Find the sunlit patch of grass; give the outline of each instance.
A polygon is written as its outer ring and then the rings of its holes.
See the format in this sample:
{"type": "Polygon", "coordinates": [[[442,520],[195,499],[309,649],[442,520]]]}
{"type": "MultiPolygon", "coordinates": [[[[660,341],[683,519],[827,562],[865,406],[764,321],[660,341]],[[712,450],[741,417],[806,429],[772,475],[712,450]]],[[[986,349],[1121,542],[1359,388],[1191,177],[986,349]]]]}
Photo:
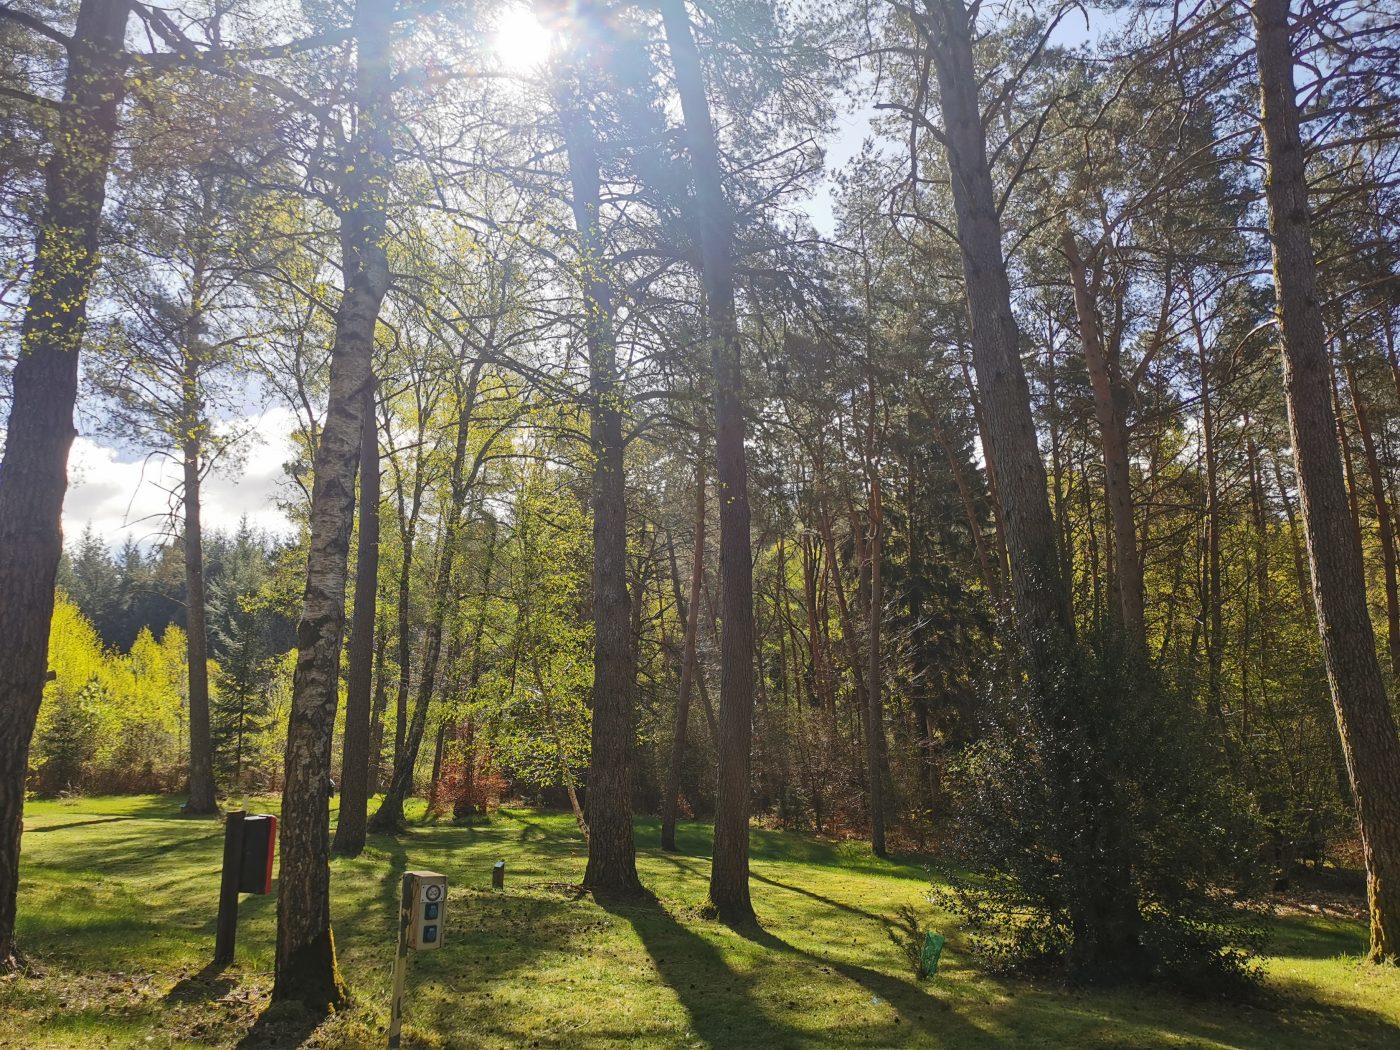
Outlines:
{"type": "MultiPolygon", "coordinates": [[[[1097,1047],[1391,1047],[1400,1045],[1400,971],[1358,962],[1365,932],[1357,923],[1333,917],[1289,916],[1276,922],[1266,996],[1253,1006],[1193,1002],[1153,991],[1072,992],[1056,986],[993,979],[981,969],[958,932],[928,901],[929,868],[921,858],[878,859],[864,846],[763,829],[753,836],[752,888],[761,926],[735,930],[702,918],[708,875],[709,828],[693,822],[680,826],[678,854],[660,852],[655,820],[637,821],[638,869],[654,900],[601,904],[577,892],[587,854],[570,815],[507,809],[477,827],[424,822],[421,801],[410,808],[410,830],[400,837],[373,836],[361,858],[333,861],[335,932],[354,1005],[321,1024],[292,1007],[268,1013],[276,899],[244,897],[235,966],[220,974],[209,969],[222,832],[216,822],[180,816],[177,799],[144,797],[32,803],[27,811],[20,936],[43,974],[0,983],[0,1048],[253,1046],[376,1047],[384,1044],[399,874],[409,867],[444,871],[451,880],[445,947],[412,959],[405,1046],[454,1048],[712,1048],[1097,1047]],[[917,982],[900,941],[909,919],[950,935],[939,973],[917,982]],[[500,858],[508,864],[505,893],[490,890],[491,865],[500,858]]],[[[248,809],[275,812],[276,799],[253,799],[248,809]]]]}

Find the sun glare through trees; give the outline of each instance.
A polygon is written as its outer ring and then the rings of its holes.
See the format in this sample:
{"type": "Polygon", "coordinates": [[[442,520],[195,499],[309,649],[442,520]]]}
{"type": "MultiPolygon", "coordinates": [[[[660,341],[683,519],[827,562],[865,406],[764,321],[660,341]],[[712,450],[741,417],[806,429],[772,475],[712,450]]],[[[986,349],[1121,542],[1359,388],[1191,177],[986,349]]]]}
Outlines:
{"type": "Polygon", "coordinates": [[[0,1046],[902,1048],[1400,1046],[1400,0],[861,2],[857,0],[1,0],[0,42],[0,1046]]]}

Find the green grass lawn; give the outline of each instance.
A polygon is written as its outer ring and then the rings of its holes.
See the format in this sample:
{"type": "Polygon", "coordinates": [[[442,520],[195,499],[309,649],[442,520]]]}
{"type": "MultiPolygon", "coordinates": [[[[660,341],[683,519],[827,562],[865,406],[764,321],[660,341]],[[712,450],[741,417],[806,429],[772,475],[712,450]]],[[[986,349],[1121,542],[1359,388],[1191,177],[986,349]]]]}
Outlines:
{"type": "Polygon", "coordinates": [[[319,1025],[293,1007],[264,1014],[271,981],[275,899],[243,898],[236,965],[221,974],[209,969],[222,833],[219,822],[180,818],[177,799],[141,797],[31,803],[27,810],[20,926],[22,942],[43,973],[0,983],[0,1048],[93,1047],[384,1046],[400,871],[411,867],[443,871],[451,884],[445,946],[411,959],[404,1045],[428,1047],[702,1047],[777,1050],[823,1047],[1400,1047],[1400,971],[1359,963],[1365,932],[1355,921],[1295,916],[1277,919],[1265,994],[1252,1006],[1197,1002],[1149,991],[1086,992],[990,977],[965,953],[951,924],[926,901],[928,875],[919,862],[880,861],[859,843],[836,844],[793,833],[754,832],[753,890],[762,932],[737,932],[700,916],[708,872],[708,827],[683,825],[680,854],[660,852],[655,820],[638,820],[639,868],[656,902],[621,907],[574,896],[585,865],[583,846],[568,814],[505,810],[485,827],[419,826],[401,838],[374,837],[362,858],[333,863],[335,930],[353,1006],[319,1025]],[[938,975],[917,982],[891,933],[904,906],[951,937],[938,975]],[[508,863],[505,894],[489,891],[490,868],[498,858],[508,863]]]}

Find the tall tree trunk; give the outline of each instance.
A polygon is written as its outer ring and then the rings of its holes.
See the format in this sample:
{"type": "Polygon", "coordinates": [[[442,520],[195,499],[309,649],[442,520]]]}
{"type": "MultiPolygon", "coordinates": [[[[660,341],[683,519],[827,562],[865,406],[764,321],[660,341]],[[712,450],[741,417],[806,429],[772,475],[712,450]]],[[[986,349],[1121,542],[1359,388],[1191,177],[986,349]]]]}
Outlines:
{"type": "Polygon", "coordinates": [[[992,443],[988,433],[988,425],[981,398],[966,356],[960,353],[960,368],[981,446],[984,451],[988,495],[992,506],[997,558],[1001,577],[1010,580],[1010,556],[1006,533],[1005,510],[1001,501],[996,467],[987,451],[992,443]]]}
{"type": "MultiPolygon", "coordinates": [[[[188,813],[208,815],[218,811],[213,770],[210,728],[210,699],[207,650],[206,591],[202,546],[200,438],[187,436],[182,443],[184,546],[187,627],[186,634],[190,736],[188,813]]],[[[187,434],[197,434],[203,423],[187,420],[187,434]]]]}
{"type": "MultiPolygon", "coordinates": [[[[461,737],[464,774],[461,790],[453,804],[453,818],[460,819],[473,815],[477,812],[475,781],[477,759],[474,738],[474,727],[472,718],[469,714],[464,723],[461,737]]],[[[469,700],[474,698],[479,685],[484,662],[483,641],[487,617],[487,603],[483,600],[479,605],[471,640],[472,655],[466,693],[469,700]]],[[[486,554],[481,577],[481,591],[483,595],[489,594],[495,564],[496,548],[496,524],[494,519],[488,519],[490,523],[486,554]]],[[[479,811],[485,813],[485,799],[479,811]]]]}
{"type": "MultiPolygon", "coordinates": [[[[692,680],[693,691],[698,692],[711,740],[717,742],[719,738],[718,722],[710,696],[704,672],[697,655],[692,680]]],[[[689,623],[689,610],[694,603],[688,602],[680,577],[678,564],[673,557],[671,565],[671,575],[672,593],[680,619],[689,623]]],[[[702,561],[700,571],[701,575],[699,597],[705,600],[698,604],[713,604],[708,602],[708,595],[704,580],[704,566],[702,561]]],[[[697,612],[696,638],[698,647],[699,613],[697,612]]]]}
{"type": "Polygon", "coordinates": [[[1194,284],[1189,278],[1187,284],[1192,329],[1195,341],[1201,409],[1201,444],[1205,477],[1204,563],[1200,589],[1203,638],[1207,663],[1206,706],[1210,715],[1218,724],[1225,740],[1230,741],[1229,726],[1224,713],[1222,686],[1222,671],[1225,641],[1223,620],[1220,485],[1213,395],[1208,347],[1198,312],[1194,284]]]}
{"type": "Polygon", "coordinates": [[[664,850],[673,851],[677,850],[675,836],[680,781],[685,752],[691,692],[697,668],[696,654],[701,590],[704,570],[706,487],[702,454],[697,454],[696,463],[692,569],[688,605],[685,618],[681,674],[675,714],[673,738],[662,801],[661,845],[664,850]]]}
{"type": "Polygon", "coordinates": [[[125,90],[122,47],[130,6],[127,0],[82,0],[69,52],[63,97],[45,171],[45,195],[17,361],[12,374],[12,397],[0,474],[0,636],[0,818],[0,973],[22,963],[14,940],[24,797],[30,746],[44,689],[55,580],[62,549],[61,512],[67,485],[67,459],[74,435],[73,414],[89,293],[98,261],[99,234],[114,135],[125,90]]]}
{"type": "Polygon", "coordinates": [[[1336,422],[1338,443],[1343,457],[1343,475],[1353,529],[1360,547],[1361,541],[1359,491],[1347,425],[1342,409],[1338,380],[1336,370],[1329,365],[1334,418],[1336,422]]]}
{"type": "MultiPolygon", "coordinates": [[[[986,424],[987,458],[994,467],[1005,522],[1016,618],[1031,687],[1050,721],[1065,724],[1071,737],[1090,744],[1094,737],[1061,676],[1074,657],[1075,633],[1069,592],[1062,576],[1043,463],[1039,451],[1001,241],[1000,218],[992,183],[971,44],[971,17],[961,0],[925,0],[930,20],[931,56],[936,74],[971,329],[973,357],[986,424]]],[[[1071,880],[1083,888],[1069,904],[1073,938],[1069,962],[1080,978],[1121,978],[1142,961],[1138,937],[1141,918],[1126,851],[1126,836],[1114,787],[1094,761],[1093,748],[1071,743],[1059,749],[1052,762],[1065,797],[1072,850],[1064,860],[1071,880]]]]}
{"type": "Polygon", "coordinates": [[[393,7],[373,0],[357,0],[353,27],[357,48],[355,89],[357,124],[341,175],[345,210],[341,216],[342,264],[345,286],[336,314],[327,410],[315,456],[308,561],[286,752],[282,816],[274,1000],[298,999],[315,1011],[340,1005],[345,999],[331,931],[328,792],[344,626],[348,557],[356,497],[355,487],[378,316],[391,279],[385,247],[387,195],[393,179],[392,31],[393,7]]]}
{"type": "Polygon", "coordinates": [[[449,480],[449,501],[443,527],[443,536],[434,578],[432,601],[424,631],[422,661],[413,712],[396,757],[393,776],[379,807],[369,823],[369,829],[378,832],[396,832],[404,826],[404,805],[412,790],[414,776],[436,683],[445,627],[452,605],[452,581],[456,555],[461,541],[459,532],[470,483],[466,470],[470,421],[475,407],[483,363],[480,358],[473,365],[466,379],[465,388],[458,391],[460,398],[455,442],[449,480]]]}
{"type": "Polygon", "coordinates": [[[1001,597],[999,577],[992,569],[977,512],[976,503],[964,471],[945,429],[937,420],[930,400],[926,397],[920,398],[928,420],[931,435],[943,453],[956,486],[968,526],[981,579],[994,603],[999,602],[1001,597]]]}
{"type": "Polygon", "coordinates": [[[1068,263],[1085,360],[1091,383],[1103,459],[1116,565],[1115,579],[1122,625],[1131,643],[1142,653],[1146,651],[1143,573],[1138,549],[1133,507],[1127,429],[1114,362],[1103,344],[1096,305],[1074,234],[1066,228],[1061,239],[1068,263]]]}
{"type": "Polygon", "coordinates": [[[870,596],[868,612],[868,675],[867,762],[868,767],[872,850],[876,856],[886,856],[885,829],[885,797],[886,763],[884,725],[881,632],[883,612],[883,581],[882,564],[883,515],[878,464],[872,463],[869,490],[868,534],[867,547],[870,565],[870,596]]]}
{"type": "Polygon", "coordinates": [[[397,777],[404,760],[409,713],[408,705],[411,681],[412,649],[411,590],[413,560],[416,543],[417,520],[421,501],[421,486],[415,481],[415,492],[408,514],[405,518],[401,490],[399,495],[401,551],[397,586],[396,623],[396,641],[398,664],[395,692],[394,746],[391,765],[390,782],[397,777]]]}
{"type": "MultiPolygon", "coordinates": [[[[440,793],[440,781],[443,767],[445,743],[447,738],[448,726],[448,719],[444,718],[439,721],[435,741],[432,765],[429,782],[429,812],[433,814],[440,812],[442,804],[442,799],[440,793]]],[[[449,652],[449,666],[453,658],[449,652]]]]}
{"type": "MultiPolygon", "coordinates": [[[[202,472],[201,455],[207,433],[202,401],[199,349],[203,316],[204,273],[202,263],[197,260],[192,274],[190,308],[186,319],[184,345],[180,348],[181,402],[179,425],[182,465],[183,548],[186,590],[186,640],[190,743],[187,812],[206,816],[218,812],[210,730],[210,706],[206,590],[202,541],[202,472]]],[[[239,766],[241,762],[241,726],[239,738],[239,766]]]]}
{"type": "Polygon", "coordinates": [[[338,822],[332,848],[335,853],[349,857],[358,856],[364,848],[370,779],[371,717],[380,535],[380,461],[373,377],[366,392],[360,449],[359,474],[359,527],[354,596],[354,617],[351,628],[338,822]]]}
{"type": "Polygon", "coordinates": [[[619,384],[614,326],[613,292],[601,225],[601,180],[597,137],[588,109],[597,102],[590,84],[590,45],[608,49],[604,16],[593,4],[581,4],[572,32],[567,81],[556,85],[555,101],[566,147],[583,287],[583,324],[589,363],[590,436],[594,461],[592,484],[593,603],[594,633],[590,766],[587,792],[588,856],[583,885],[597,896],[637,896],[643,891],[636,869],[631,800],[632,790],[633,710],[637,671],[632,620],[633,604],[627,588],[627,531],[623,392],[619,384]]]}
{"type": "Polygon", "coordinates": [[[1359,388],[1355,366],[1346,362],[1344,368],[1355,416],[1365,455],[1381,549],[1386,600],[1388,653],[1392,675],[1400,676],[1400,587],[1397,583],[1397,557],[1393,521],[1386,488],[1386,483],[1366,402],[1359,388]]]}
{"type": "Polygon", "coordinates": [[[1004,509],[1016,608],[1032,673],[1038,677],[1059,667],[1073,632],[1069,598],[1060,573],[1044,470],[1030,409],[1029,388],[1020,357],[1016,324],[1011,311],[1009,281],[1001,246],[1001,230],[988,163],[971,48],[969,14],[959,0],[932,0],[936,23],[933,53],[944,117],[948,156],[972,332],[972,347],[989,461],[994,464],[1000,501],[1004,509]]]}
{"type": "Polygon", "coordinates": [[[703,73],[684,0],[662,0],[661,9],[685,125],[685,138],[693,176],[706,315],[706,340],[710,348],[714,378],[716,482],[719,508],[722,636],[717,788],[713,857],[709,896],[716,914],[725,921],[742,922],[754,918],[749,891],[749,824],[752,726],[754,691],[752,562],[740,351],[732,259],[733,219],[723,191],[718,146],[703,73]]]}
{"type": "MultiPolygon", "coordinates": [[[[1311,588],[1305,553],[1299,537],[1301,531],[1293,502],[1284,479],[1280,460],[1276,455],[1272,461],[1273,471],[1287,522],[1297,592],[1300,604],[1300,611],[1304,620],[1316,615],[1315,605],[1310,598],[1311,588]]],[[[1349,795],[1349,790],[1343,794],[1349,795]]]]}
{"type": "Polygon", "coordinates": [[[1267,172],[1265,183],[1272,245],[1279,331],[1282,339],[1289,415],[1318,620],[1340,737],[1359,818],[1368,882],[1372,960],[1379,961],[1400,956],[1400,741],[1382,678],[1367,604],[1361,548],[1350,522],[1329,389],[1330,365],[1316,283],[1316,264],[1311,240],[1304,151],[1299,128],[1288,0],[1255,0],[1253,7],[1267,172]]]}
{"type": "Polygon", "coordinates": [[[368,766],[367,797],[382,790],[383,730],[383,716],[387,706],[387,683],[384,659],[388,643],[388,626],[386,617],[377,617],[378,623],[374,648],[374,681],[373,698],[371,707],[367,757],[368,766]]]}

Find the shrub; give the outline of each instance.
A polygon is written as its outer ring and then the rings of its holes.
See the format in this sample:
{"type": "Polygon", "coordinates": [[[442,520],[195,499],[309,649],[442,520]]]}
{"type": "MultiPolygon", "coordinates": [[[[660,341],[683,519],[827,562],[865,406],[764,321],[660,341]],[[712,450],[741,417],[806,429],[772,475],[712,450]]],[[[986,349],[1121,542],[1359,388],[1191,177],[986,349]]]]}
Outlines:
{"type": "Polygon", "coordinates": [[[1199,992],[1222,992],[1254,978],[1253,954],[1262,934],[1259,911],[1249,903],[1260,889],[1260,834],[1246,803],[1228,787],[1222,759],[1189,700],[1166,687],[1115,638],[1108,636],[1068,658],[1053,695],[1036,699],[1025,688],[987,699],[985,735],[951,766],[948,785],[955,827],[947,889],[935,889],[935,898],[964,918],[977,948],[1009,967],[1065,971],[1076,982],[1152,980],[1199,992]],[[1105,930],[1121,943],[1103,943],[1105,930]]]}
{"type": "Polygon", "coordinates": [[[77,691],[57,689],[52,697],[53,708],[45,734],[38,740],[36,748],[39,763],[38,789],[40,794],[53,796],[62,791],[84,787],[89,764],[98,749],[98,711],[105,701],[105,691],[95,676],[77,691]]]}

